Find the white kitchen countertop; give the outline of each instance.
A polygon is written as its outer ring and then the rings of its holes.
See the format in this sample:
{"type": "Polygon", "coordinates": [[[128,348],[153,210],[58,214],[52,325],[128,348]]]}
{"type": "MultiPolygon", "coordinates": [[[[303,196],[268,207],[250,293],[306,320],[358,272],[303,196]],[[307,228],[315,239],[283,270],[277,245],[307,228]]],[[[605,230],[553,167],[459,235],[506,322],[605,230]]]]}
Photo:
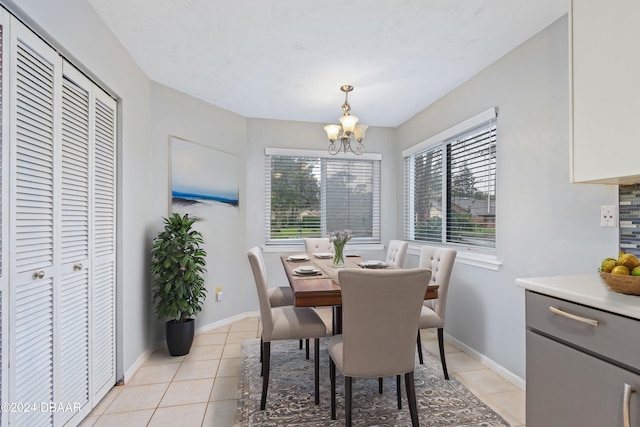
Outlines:
{"type": "Polygon", "coordinates": [[[622,294],[609,290],[597,272],[596,274],[568,276],[557,276],[526,278],[516,278],[516,286],[546,295],[563,299],[640,320],[640,296],[622,294]]]}

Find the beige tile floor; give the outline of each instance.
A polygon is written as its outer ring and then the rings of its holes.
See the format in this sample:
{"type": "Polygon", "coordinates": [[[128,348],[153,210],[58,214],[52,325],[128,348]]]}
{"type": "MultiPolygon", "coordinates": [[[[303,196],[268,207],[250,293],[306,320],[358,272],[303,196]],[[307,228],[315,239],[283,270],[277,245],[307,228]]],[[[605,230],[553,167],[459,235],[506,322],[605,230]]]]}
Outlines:
{"type": "MultiPolygon", "coordinates": [[[[260,324],[258,318],[249,318],[197,336],[189,354],[181,357],[171,357],[165,349],[154,352],[134,376],[123,386],[114,387],[81,424],[82,427],[125,426],[143,426],[220,427],[233,426],[239,397],[240,349],[242,340],[259,337],[260,324]]],[[[515,386],[453,346],[446,343],[447,362],[450,374],[465,385],[482,400],[515,427],[525,426],[525,393],[515,386]]],[[[424,349],[438,355],[437,337],[428,331],[421,332],[424,349]]],[[[330,325],[330,311],[322,309],[321,313],[327,324],[330,325]]]]}

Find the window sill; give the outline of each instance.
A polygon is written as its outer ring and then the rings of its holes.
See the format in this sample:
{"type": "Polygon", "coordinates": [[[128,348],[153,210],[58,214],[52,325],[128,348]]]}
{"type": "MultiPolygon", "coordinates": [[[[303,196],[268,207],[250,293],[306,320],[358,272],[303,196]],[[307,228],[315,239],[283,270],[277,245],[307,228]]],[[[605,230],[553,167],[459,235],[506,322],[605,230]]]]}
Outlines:
{"type": "MultiPolygon", "coordinates": [[[[460,248],[450,247],[457,250],[456,262],[462,264],[468,265],[493,271],[498,271],[502,265],[502,262],[498,260],[498,257],[494,254],[471,252],[471,249],[465,248],[460,248]]],[[[421,245],[413,245],[409,245],[408,253],[414,255],[420,256],[421,245]]]]}

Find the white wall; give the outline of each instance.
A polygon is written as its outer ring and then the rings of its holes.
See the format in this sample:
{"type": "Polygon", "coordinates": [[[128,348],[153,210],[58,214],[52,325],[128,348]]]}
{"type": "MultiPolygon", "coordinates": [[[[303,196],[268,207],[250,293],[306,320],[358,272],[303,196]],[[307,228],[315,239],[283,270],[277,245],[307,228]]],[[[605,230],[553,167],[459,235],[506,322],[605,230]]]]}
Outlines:
{"type": "MultiPolygon", "coordinates": [[[[525,318],[523,290],[514,286],[516,277],[538,276],[596,272],[602,258],[617,251],[617,229],[599,228],[599,205],[617,204],[617,186],[569,184],[569,143],[568,40],[567,17],[565,16],[402,125],[397,130],[397,168],[401,163],[401,151],[491,107],[499,107],[497,126],[497,257],[504,265],[496,272],[459,263],[454,267],[448,299],[445,333],[521,378],[525,377],[525,318]]],[[[401,184],[398,180],[397,212],[401,212],[401,184]]],[[[407,264],[417,264],[416,257],[408,257],[407,264]]]]}
{"type": "MultiPolygon", "coordinates": [[[[245,271],[247,267],[245,241],[245,214],[254,202],[245,196],[245,160],[246,119],[238,115],[157,83],[151,83],[151,110],[152,114],[151,137],[151,160],[154,185],[150,188],[152,211],[158,213],[153,222],[154,228],[147,236],[148,244],[163,226],[161,216],[168,216],[170,191],[169,174],[169,135],[200,144],[238,156],[240,184],[239,208],[229,207],[222,210],[224,217],[214,221],[198,221],[195,226],[203,235],[207,257],[207,271],[204,277],[208,292],[202,311],[196,318],[196,328],[204,327],[247,311],[245,271]],[[223,286],[223,302],[215,302],[215,286],[223,286]]],[[[153,315],[151,320],[157,326],[155,336],[158,341],[164,340],[163,324],[153,315]]]]}

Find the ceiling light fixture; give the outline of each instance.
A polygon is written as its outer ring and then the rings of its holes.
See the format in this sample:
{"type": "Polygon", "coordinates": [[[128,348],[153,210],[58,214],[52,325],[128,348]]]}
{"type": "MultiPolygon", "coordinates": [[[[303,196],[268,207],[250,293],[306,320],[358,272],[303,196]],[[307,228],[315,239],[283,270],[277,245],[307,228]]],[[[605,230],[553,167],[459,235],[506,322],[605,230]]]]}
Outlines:
{"type": "Polygon", "coordinates": [[[340,88],[345,94],[345,101],[342,106],[343,114],[339,119],[341,125],[334,124],[326,125],[324,128],[330,141],[328,149],[329,153],[334,155],[340,152],[345,152],[350,151],[357,155],[363,154],[364,146],[362,143],[368,126],[364,125],[356,125],[359,119],[355,116],[350,115],[351,108],[348,102],[348,93],[352,91],[353,87],[349,85],[344,85],[340,88]],[[352,145],[353,140],[355,140],[355,144],[352,145]]]}

